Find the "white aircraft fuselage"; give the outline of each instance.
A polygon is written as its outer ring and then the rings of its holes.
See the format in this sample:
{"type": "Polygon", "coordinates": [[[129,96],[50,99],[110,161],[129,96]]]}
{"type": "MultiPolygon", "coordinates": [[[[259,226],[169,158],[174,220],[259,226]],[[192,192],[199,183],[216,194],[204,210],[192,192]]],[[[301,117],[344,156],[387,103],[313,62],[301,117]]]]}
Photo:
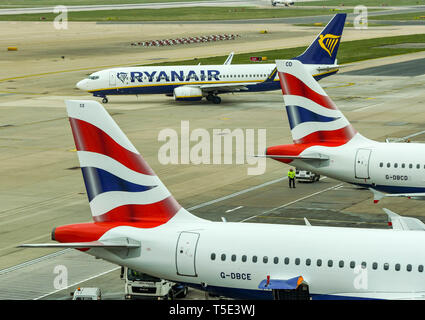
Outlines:
{"type": "MultiPolygon", "coordinates": [[[[103,97],[111,95],[165,94],[170,95],[177,94],[177,99],[180,97],[186,100],[198,100],[209,94],[217,94],[237,91],[252,92],[275,90],[280,89],[280,83],[275,71],[276,64],[236,64],[234,65],[206,65],[184,66],[156,66],[113,68],[96,72],[77,83],[77,87],[96,96],[103,97]],[[184,91],[181,96],[174,90],[179,87],[184,91]]],[[[319,79],[337,72],[337,66],[332,70],[322,71],[323,65],[306,65],[315,78],[319,79]]]]}
{"type": "MultiPolygon", "coordinates": [[[[306,148],[299,156],[315,153],[330,158],[326,160],[314,161],[293,160],[290,164],[303,169],[316,172],[323,175],[339,180],[366,187],[371,187],[381,192],[393,194],[400,193],[425,193],[425,159],[425,145],[418,143],[391,143],[379,142],[367,139],[357,134],[354,138],[347,143],[338,147],[314,146],[306,148]]],[[[282,151],[281,154],[285,154],[285,146],[280,146],[282,151]]],[[[290,149],[292,145],[288,145],[286,150],[290,149]]],[[[284,162],[290,162],[287,160],[276,160],[284,162]]]]}
{"type": "Polygon", "coordinates": [[[425,241],[425,233],[421,231],[404,231],[367,229],[245,223],[213,222],[202,220],[191,223],[185,220],[179,221],[179,214],[165,225],[151,229],[141,229],[122,226],[108,231],[100,240],[111,238],[128,237],[141,243],[140,256],[120,259],[115,255],[103,249],[90,249],[88,253],[112,262],[162,278],[204,289],[213,294],[243,298],[257,298],[272,299],[272,291],[259,289],[259,284],[266,279],[287,279],[302,276],[313,299],[338,299],[357,298],[400,299],[425,295],[425,288],[423,267],[425,259],[425,251],[420,244],[425,241]]]}

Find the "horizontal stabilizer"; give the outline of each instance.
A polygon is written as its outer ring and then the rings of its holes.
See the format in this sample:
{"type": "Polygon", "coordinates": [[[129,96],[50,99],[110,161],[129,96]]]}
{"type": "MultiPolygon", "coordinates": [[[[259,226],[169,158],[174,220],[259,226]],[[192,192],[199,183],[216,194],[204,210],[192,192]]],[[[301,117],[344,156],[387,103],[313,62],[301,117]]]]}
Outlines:
{"type": "Polygon", "coordinates": [[[309,155],[296,156],[288,155],[253,155],[256,157],[262,157],[279,159],[283,159],[302,160],[329,160],[329,157],[325,155],[321,154],[311,154],[309,155]]]}
{"type": "Polygon", "coordinates": [[[324,66],[320,66],[316,68],[318,69],[316,70],[321,71],[337,70],[342,66],[338,65],[326,65],[324,66]]]}
{"type": "Polygon", "coordinates": [[[388,209],[384,208],[383,207],[384,212],[388,215],[389,222],[387,223],[395,230],[408,230],[425,231],[425,225],[423,222],[416,218],[408,217],[404,217],[397,214],[388,209]]]}
{"type": "Polygon", "coordinates": [[[136,248],[140,247],[140,243],[136,241],[128,239],[119,239],[115,240],[102,241],[82,242],[57,243],[30,244],[22,244],[17,247],[38,248],[136,248]]]}
{"type": "Polygon", "coordinates": [[[271,279],[265,279],[261,281],[258,287],[260,289],[279,289],[294,290],[298,288],[298,287],[304,280],[302,276],[298,276],[287,280],[271,279]]]}

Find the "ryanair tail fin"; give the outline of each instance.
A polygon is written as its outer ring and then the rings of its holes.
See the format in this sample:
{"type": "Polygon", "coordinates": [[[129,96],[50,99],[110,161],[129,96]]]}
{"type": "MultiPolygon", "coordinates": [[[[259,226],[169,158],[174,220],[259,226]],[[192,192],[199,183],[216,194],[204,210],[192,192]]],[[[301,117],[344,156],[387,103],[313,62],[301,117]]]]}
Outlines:
{"type": "Polygon", "coordinates": [[[343,30],[346,18],[346,13],[335,14],[334,18],[326,25],[326,26],[304,53],[297,57],[293,58],[294,60],[298,60],[304,64],[335,64],[338,50],[340,43],[343,30]]]}

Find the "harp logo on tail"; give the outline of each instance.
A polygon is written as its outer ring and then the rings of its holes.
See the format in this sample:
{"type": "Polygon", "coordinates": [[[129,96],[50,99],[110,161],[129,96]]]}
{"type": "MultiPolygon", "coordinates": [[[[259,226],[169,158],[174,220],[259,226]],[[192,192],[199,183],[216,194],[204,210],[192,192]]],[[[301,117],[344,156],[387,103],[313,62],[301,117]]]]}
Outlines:
{"type": "Polygon", "coordinates": [[[318,42],[321,47],[330,55],[328,56],[332,56],[333,51],[335,47],[340,39],[338,39],[342,36],[338,36],[330,34],[325,34],[327,35],[319,35],[319,39],[318,42]]]}

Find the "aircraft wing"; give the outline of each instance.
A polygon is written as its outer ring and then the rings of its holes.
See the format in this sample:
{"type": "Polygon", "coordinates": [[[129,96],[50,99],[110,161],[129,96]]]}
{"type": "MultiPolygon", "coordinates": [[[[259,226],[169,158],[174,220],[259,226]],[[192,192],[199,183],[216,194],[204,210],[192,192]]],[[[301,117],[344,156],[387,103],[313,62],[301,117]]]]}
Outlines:
{"type": "Polygon", "coordinates": [[[248,82],[244,83],[235,83],[215,84],[207,84],[198,86],[201,90],[206,92],[215,91],[233,92],[235,91],[248,90],[247,85],[251,85],[254,83],[248,82]]]}
{"type": "Polygon", "coordinates": [[[410,230],[425,231],[425,225],[423,222],[416,218],[408,217],[404,217],[397,214],[385,208],[383,208],[384,212],[388,215],[389,222],[387,223],[395,230],[410,230]]]}
{"type": "Polygon", "coordinates": [[[103,241],[81,242],[59,243],[53,243],[31,244],[22,244],[17,247],[36,248],[136,248],[140,247],[140,243],[126,238],[127,239],[122,239],[103,241]]]}
{"type": "Polygon", "coordinates": [[[285,280],[279,279],[270,279],[270,278],[262,280],[258,286],[259,289],[265,289],[263,290],[271,289],[269,290],[276,289],[280,289],[293,290],[297,289],[299,285],[301,285],[304,281],[303,277],[302,276],[299,276],[285,280]]]}
{"type": "Polygon", "coordinates": [[[425,300],[425,292],[347,292],[343,293],[333,294],[333,296],[339,296],[343,299],[347,299],[348,297],[356,299],[368,299],[391,300],[425,300]]]}
{"type": "Polygon", "coordinates": [[[378,203],[382,198],[387,197],[406,197],[410,199],[423,200],[425,200],[425,193],[405,193],[389,194],[381,192],[373,188],[368,188],[373,192],[374,198],[374,203],[378,203]]]}

